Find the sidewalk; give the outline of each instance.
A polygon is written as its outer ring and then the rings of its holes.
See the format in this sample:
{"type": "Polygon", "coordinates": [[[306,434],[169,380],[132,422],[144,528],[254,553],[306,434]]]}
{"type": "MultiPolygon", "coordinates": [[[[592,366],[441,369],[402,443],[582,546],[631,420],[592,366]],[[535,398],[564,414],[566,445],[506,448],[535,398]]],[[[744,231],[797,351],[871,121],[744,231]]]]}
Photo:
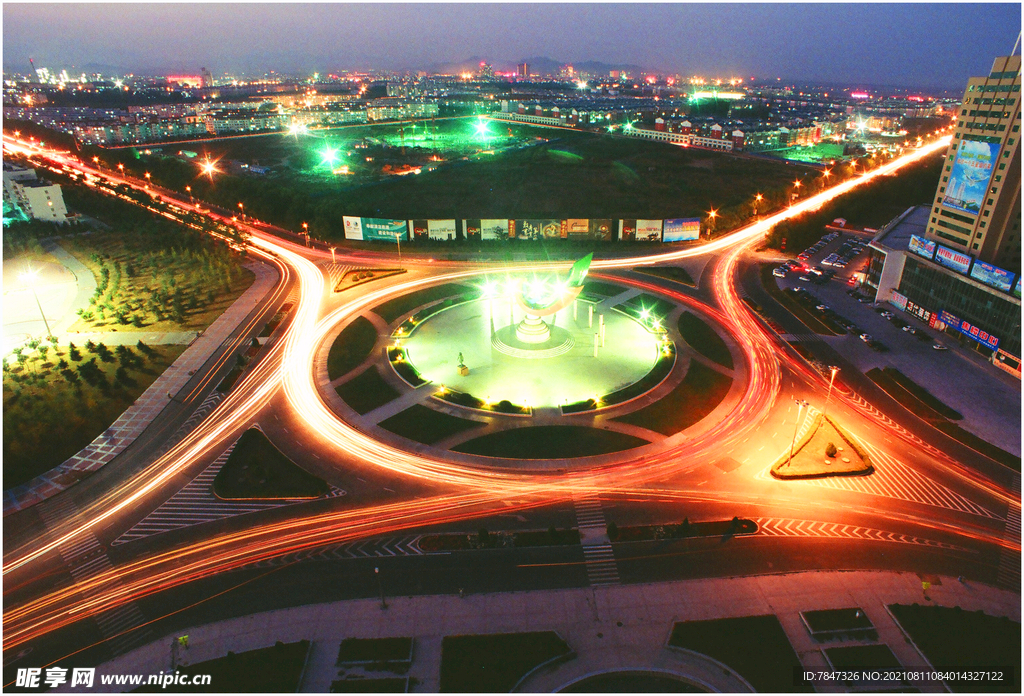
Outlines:
{"type": "MultiPolygon", "coordinates": [[[[333,662],[343,638],[414,637],[414,658],[409,674],[418,680],[415,691],[438,692],[442,638],[453,635],[554,630],[566,641],[577,657],[529,675],[517,690],[524,692],[549,692],[596,672],[639,671],[667,673],[718,691],[742,691],[746,681],[704,656],[665,647],[675,622],[770,614],[776,614],[804,668],[829,669],[821,649],[838,643],[815,643],[798,614],[808,610],[860,607],[876,627],[879,643],[887,644],[905,668],[924,667],[928,664],[887,612],[886,604],[924,602],[920,577],[912,573],[866,572],[816,572],[470,596],[421,596],[388,598],[389,610],[382,611],[376,598],[298,607],[242,617],[188,629],[190,648],[186,658],[192,664],[234,653],[306,639],[313,643],[300,691],[327,692],[339,673],[333,662]]],[[[944,577],[941,585],[934,582],[928,594],[935,605],[976,610],[1020,622],[1020,594],[944,577]]],[[[99,674],[149,674],[168,668],[170,636],[100,665],[99,674]]]]}
{"type": "Polygon", "coordinates": [[[194,341],[107,430],[79,452],[58,466],[28,482],[4,492],[3,516],[31,506],[58,493],[106,464],[128,447],[153,421],[169,402],[168,395],[177,393],[192,377],[192,373],[202,367],[256,305],[277,283],[277,272],[269,265],[253,262],[246,265],[256,276],[253,284],[194,341]]]}

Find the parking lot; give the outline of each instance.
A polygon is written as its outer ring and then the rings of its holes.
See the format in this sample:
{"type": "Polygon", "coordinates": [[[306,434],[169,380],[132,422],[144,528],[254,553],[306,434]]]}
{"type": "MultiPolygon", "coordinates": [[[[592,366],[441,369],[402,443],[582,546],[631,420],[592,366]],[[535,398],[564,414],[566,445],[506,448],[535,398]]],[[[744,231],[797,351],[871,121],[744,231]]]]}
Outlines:
{"type": "MultiPolygon", "coordinates": [[[[805,296],[794,298],[829,327],[837,325],[848,333],[821,337],[865,373],[873,368],[894,367],[965,417],[958,425],[1019,457],[1022,446],[1018,434],[1021,420],[1021,385],[1019,380],[989,364],[981,355],[958,343],[955,339],[928,327],[918,319],[886,303],[873,305],[867,295],[871,288],[860,294],[850,283],[854,272],[863,270],[867,257],[866,251],[860,251],[830,280],[809,272],[790,271],[785,278],[776,277],[779,287],[805,296]],[[935,350],[935,344],[947,350],[935,350]]],[[[824,270],[820,262],[841,247],[850,235],[844,234],[821,247],[803,263],[807,269],[817,266],[824,270]]]]}

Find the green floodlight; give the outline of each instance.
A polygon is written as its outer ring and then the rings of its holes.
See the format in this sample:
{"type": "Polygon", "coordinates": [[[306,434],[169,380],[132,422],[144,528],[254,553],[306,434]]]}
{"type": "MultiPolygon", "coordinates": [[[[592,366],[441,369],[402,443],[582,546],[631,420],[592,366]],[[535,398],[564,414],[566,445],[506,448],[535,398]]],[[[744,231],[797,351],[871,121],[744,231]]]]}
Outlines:
{"type": "Polygon", "coordinates": [[[326,164],[329,168],[333,169],[339,160],[339,149],[328,146],[321,150],[319,153],[321,157],[321,163],[326,164]]]}
{"type": "Polygon", "coordinates": [[[475,133],[477,137],[486,138],[490,136],[487,122],[481,119],[478,119],[475,125],[475,133]]]}

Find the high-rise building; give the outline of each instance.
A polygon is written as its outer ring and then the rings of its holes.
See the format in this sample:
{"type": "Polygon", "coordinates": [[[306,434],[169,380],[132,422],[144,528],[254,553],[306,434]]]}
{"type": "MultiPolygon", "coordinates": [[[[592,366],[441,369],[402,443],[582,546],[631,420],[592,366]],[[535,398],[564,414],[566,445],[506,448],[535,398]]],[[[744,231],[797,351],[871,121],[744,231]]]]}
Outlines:
{"type": "Polygon", "coordinates": [[[989,75],[970,79],[959,112],[925,233],[926,238],[983,261],[1013,271],[1020,271],[1021,243],[1020,79],[1021,55],[996,58],[989,75]]]}
{"type": "Polygon", "coordinates": [[[517,76],[522,79],[525,79],[529,77],[529,65],[524,62],[517,65],[517,76]]]}
{"type": "Polygon", "coordinates": [[[60,186],[37,178],[35,171],[5,162],[3,168],[4,199],[11,205],[16,206],[29,217],[50,222],[65,223],[68,217],[60,186]]]}

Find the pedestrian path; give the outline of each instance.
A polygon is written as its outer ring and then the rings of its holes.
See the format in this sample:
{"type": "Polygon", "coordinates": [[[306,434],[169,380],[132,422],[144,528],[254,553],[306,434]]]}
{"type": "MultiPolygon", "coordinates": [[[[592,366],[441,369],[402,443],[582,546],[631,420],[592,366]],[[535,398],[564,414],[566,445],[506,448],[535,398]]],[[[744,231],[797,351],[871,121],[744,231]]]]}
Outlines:
{"type": "Polygon", "coordinates": [[[592,586],[617,585],[620,581],[613,550],[607,534],[607,526],[599,497],[592,493],[573,495],[578,528],[589,582],[592,586]]]}
{"type": "MultiPolygon", "coordinates": [[[[999,586],[1019,590],[1021,586],[1021,555],[1020,550],[1004,549],[1001,554],[1000,563],[997,574],[997,582],[999,586]]],[[[1008,509],[1004,534],[1004,540],[1020,545],[1021,540],[1021,505],[1020,501],[1021,487],[1021,478],[1019,474],[1014,476],[1011,489],[1015,500],[1008,509]]]]}
{"type": "Polygon", "coordinates": [[[817,521],[782,518],[753,518],[759,528],[757,533],[767,536],[790,537],[859,539],[867,541],[876,541],[919,545],[952,550],[966,550],[965,548],[943,542],[926,539],[914,536],[859,526],[817,521]]]}
{"type": "MultiPolygon", "coordinates": [[[[236,446],[237,440],[221,454],[213,463],[169,499],[126,532],[112,542],[110,546],[116,546],[169,531],[206,523],[230,517],[262,511],[307,501],[307,499],[288,499],[269,501],[253,501],[225,500],[217,497],[213,490],[214,480],[236,446]]],[[[339,497],[345,495],[346,491],[333,487],[325,497],[339,497]]]]}
{"type": "MultiPolygon", "coordinates": [[[[76,585],[82,585],[80,591],[87,599],[100,594],[101,588],[87,585],[88,580],[109,570],[113,567],[105,549],[91,531],[84,531],[57,547],[76,585]]],[[[98,614],[94,618],[114,655],[121,654],[151,641],[154,637],[149,630],[131,631],[147,622],[135,602],[128,602],[98,614]]],[[[62,524],[77,517],[79,511],[67,495],[45,502],[38,507],[40,516],[49,531],[57,533],[62,524]]],[[[108,591],[111,583],[104,583],[103,591],[108,591]]]]}
{"type": "Polygon", "coordinates": [[[63,490],[84,476],[107,464],[136,440],[169,403],[168,395],[177,393],[209,359],[252,310],[254,306],[277,284],[278,274],[273,268],[261,263],[250,263],[245,266],[253,271],[256,277],[252,285],[170,366],[143,393],[108,429],[87,446],[55,468],[31,481],[4,492],[4,516],[31,506],[63,490]]]}

